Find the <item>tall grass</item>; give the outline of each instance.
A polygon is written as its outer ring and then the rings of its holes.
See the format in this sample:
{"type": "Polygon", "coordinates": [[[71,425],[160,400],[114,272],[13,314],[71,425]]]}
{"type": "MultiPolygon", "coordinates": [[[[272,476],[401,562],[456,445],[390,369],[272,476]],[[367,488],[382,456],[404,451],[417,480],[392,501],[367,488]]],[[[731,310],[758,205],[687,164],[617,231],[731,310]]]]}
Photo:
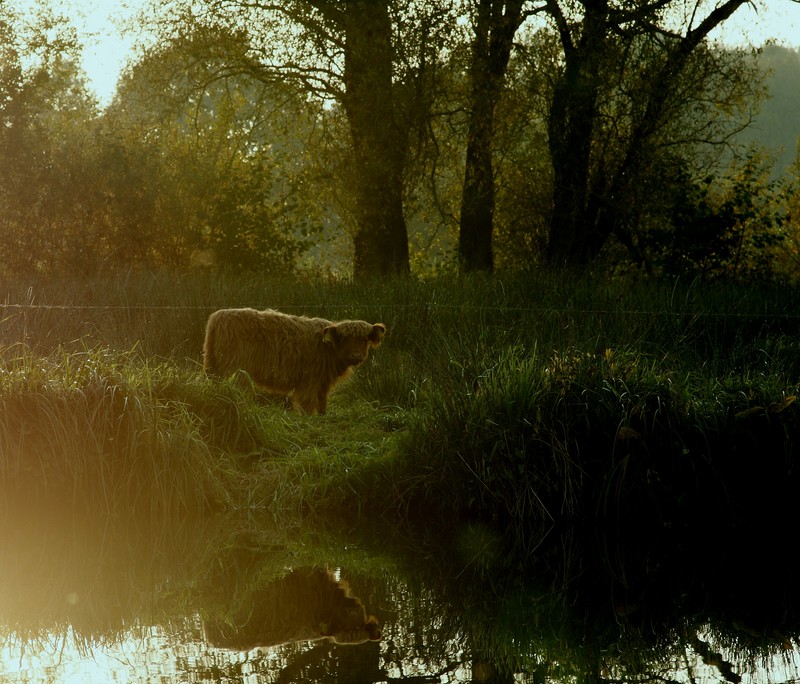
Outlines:
{"type": "Polygon", "coordinates": [[[711,527],[735,521],[753,527],[790,514],[793,499],[795,444],[800,438],[800,416],[794,403],[799,384],[747,372],[718,378],[670,367],[628,351],[607,350],[600,355],[574,351],[546,354],[514,348],[505,353],[472,390],[467,386],[438,401],[411,427],[404,448],[408,478],[418,478],[412,494],[417,499],[441,502],[446,509],[525,524],[569,520],[599,520],[612,526],[679,527],[701,520],[711,527]]]}
{"type": "Polygon", "coordinates": [[[59,509],[81,513],[90,510],[112,514],[137,515],[145,518],[194,514],[223,502],[226,496],[218,455],[201,433],[197,418],[188,411],[186,404],[158,393],[156,378],[159,371],[135,359],[135,354],[113,355],[100,350],[36,357],[22,347],[5,352],[0,383],[0,486],[6,506],[11,502],[28,509],[59,509]]]}
{"type": "Polygon", "coordinates": [[[107,281],[8,283],[0,330],[4,361],[0,439],[4,445],[4,486],[24,478],[41,488],[68,481],[72,495],[89,485],[92,500],[112,501],[121,492],[139,502],[175,499],[169,506],[196,507],[213,500],[235,507],[263,507],[296,512],[335,510],[343,513],[425,510],[433,500],[441,511],[544,521],[573,516],[617,514],[619,500],[638,502],[651,516],[684,520],[691,507],[665,509],[665,501],[699,500],[701,490],[722,474],[736,483],[732,498],[715,485],[713,501],[726,505],[745,498],[747,463],[758,462],[776,477],[796,435],[797,407],[791,403],[800,375],[800,291],[783,288],[619,280],[558,274],[458,277],[361,282],[308,279],[277,281],[248,275],[132,273],[107,281]],[[292,313],[383,322],[389,328],[383,346],[333,395],[328,416],[302,418],[233,385],[205,381],[199,368],[205,319],[214,309],[230,306],[274,307],[292,313]],[[83,473],[113,470],[113,487],[85,482],[83,473]],[[148,490],[135,493],[146,473],[148,490]]]}

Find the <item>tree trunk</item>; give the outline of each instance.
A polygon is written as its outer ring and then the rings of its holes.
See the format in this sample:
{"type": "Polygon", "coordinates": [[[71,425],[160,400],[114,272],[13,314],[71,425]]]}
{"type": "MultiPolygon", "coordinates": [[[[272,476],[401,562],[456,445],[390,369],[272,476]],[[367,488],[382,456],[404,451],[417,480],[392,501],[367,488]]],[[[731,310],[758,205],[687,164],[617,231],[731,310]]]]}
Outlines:
{"type": "Polygon", "coordinates": [[[392,82],[393,53],[391,24],[387,0],[351,0],[346,3],[345,25],[345,86],[344,105],[352,138],[355,167],[356,222],[357,226],[354,241],[354,273],[355,277],[409,273],[408,233],[403,210],[403,174],[408,138],[395,116],[392,82]]]}
{"type": "Polygon", "coordinates": [[[484,99],[474,102],[470,116],[466,155],[465,177],[461,204],[459,242],[459,255],[463,271],[493,270],[492,234],[495,199],[491,144],[491,132],[494,104],[487,94],[484,99]]]}
{"type": "Polygon", "coordinates": [[[591,201],[591,147],[594,133],[599,87],[599,68],[605,52],[607,3],[602,1],[587,4],[579,44],[573,45],[567,26],[559,26],[565,58],[565,70],[560,82],[555,86],[548,127],[550,156],[553,168],[553,203],[547,255],[548,262],[555,267],[581,266],[591,261],[607,237],[604,226],[599,225],[599,208],[596,198],[591,201]]]}
{"type": "Polygon", "coordinates": [[[521,22],[523,0],[516,0],[506,3],[501,0],[478,0],[471,65],[471,102],[466,154],[465,176],[461,207],[459,241],[459,255],[463,271],[493,270],[492,232],[495,203],[492,149],[495,106],[500,93],[510,56],[514,36],[521,22]]]}

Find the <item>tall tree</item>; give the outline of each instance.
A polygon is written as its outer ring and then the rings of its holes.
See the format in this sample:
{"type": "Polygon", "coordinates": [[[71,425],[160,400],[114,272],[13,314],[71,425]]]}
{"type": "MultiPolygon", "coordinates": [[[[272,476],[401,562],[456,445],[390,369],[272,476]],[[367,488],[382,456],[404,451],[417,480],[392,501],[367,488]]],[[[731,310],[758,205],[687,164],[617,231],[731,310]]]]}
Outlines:
{"type": "Polygon", "coordinates": [[[470,75],[471,84],[464,184],[461,204],[459,238],[459,254],[462,268],[467,271],[493,270],[492,232],[495,203],[495,182],[492,157],[492,146],[495,108],[500,95],[512,48],[514,36],[525,17],[523,10],[526,0],[475,0],[470,75]]]}
{"type": "Polygon", "coordinates": [[[45,10],[34,16],[32,23],[18,33],[2,14],[0,5],[0,34],[4,43],[0,47],[0,261],[4,270],[18,273],[28,271],[86,271],[93,254],[102,250],[102,239],[92,228],[103,220],[93,156],[93,137],[97,114],[96,103],[88,91],[84,77],[76,62],[77,45],[73,31],[62,18],[54,17],[45,10]]]}
{"type": "MultiPolygon", "coordinates": [[[[632,185],[640,181],[642,171],[652,160],[652,142],[668,123],[682,114],[676,103],[687,106],[685,76],[693,56],[714,29],[749,0],[719,0],[708,10],[705,0],[681,3],[664,0],[639,0],[621,3],[610,0],[580,0],[576,3],[547,0],[545,10],[556,26],[563,50],[563,70],[554,87],[549,118],[549,144],[553,170],[553,204],[547,260],[556,267],[585,265],[595,258],[612,233],[624,243],[630,241],[625,222],[632,185]],[[623,44],[622,52],[626,70],[638,70],[648,75],[636,93],[637,102],[624,135],[616,139],[620,149],[614,166],[605,165],[599,172],[593,150],[601,126],[600,99],[608,72],[609,57],[620,39],[623,44]],[[684,19],[681,29],[673,29],[676,19],[684,19]]],[[[701,97],[704,84],[695,84],[693,95],[701,97]]]]}
{"type": "Polygon", "coordinates": [[[299,254],[308,247],[307,234],[320,224],[313,197],[304,197],[309,165],[307,150],[316,112],[306,104],[295,108],[296,100],[277,84],[265,84],[239,69],[225,74],[225,67],[247,51],[242,36],[215,28],[195,27],[194,31],[158,49],[128,69],[121,80],[116,95],[103,117],[103,169],[115,199],[114,218],[118,243],[139,239],[150,243],[154,258],[178,264],[193,260],[211,261],[224,268],[269,270],[273,274],[293,271],[299,254]]]}
{"type": "MultiPolygon", "coordinates": [[[[318,97],[343,110],[348,123],[350,143],[353,213],[354,273],[359,276],[407,273],[409,269],[408,233],[403,208],[404,175],[409,154],[412,127],[420,123],[420,110],[427,108],[424,91],[414,87],[414,83],[429,63],[427,56],[433,48],[429,42],[417,40],[419,51],[414,58],[404,51],[404,60],[398,59],[399,33],[414,25],[421,35],[432,28],[412,13],[419,12],[429,18],[443,14],[435,3],[416,3],[410,7],[393,0],[295,0],[253,3],[246,0],[206,0],[202,21],[226,25],[248,34],[251,48],[237,63],[228,64],[229,70],[239,68],[260,79],[294,83],[305,97],[318,97]]],[[[172,26],[178,32],[186,21],[198,15],[198,4],[193,2],[172,26]]]]}
{"type": "Polygon", "coordinates": [[[408,153],[408,129],[398,118],[393,85],[394,48],[392,42],[392,26],[386,1],[366,0],[349,0],[343,4],[343,12],[339,20],[344,30],[344,90],[342,98],[350,129],[356,173],[355,199],[357,228],[354,239],[354,274],[359,275],[380,275],[409,272],[408,232],[403,211],[403,178],[405,161],[408,153]]]}

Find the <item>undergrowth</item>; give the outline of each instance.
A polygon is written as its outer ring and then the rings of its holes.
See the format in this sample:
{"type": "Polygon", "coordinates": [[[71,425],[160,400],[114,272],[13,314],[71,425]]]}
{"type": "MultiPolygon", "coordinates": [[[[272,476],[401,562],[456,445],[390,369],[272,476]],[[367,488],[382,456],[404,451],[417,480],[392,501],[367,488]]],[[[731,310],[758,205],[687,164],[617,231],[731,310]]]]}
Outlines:
{"type": "Polygon", "coordinates": [[[792,499],[794,444],[800,437],[800,420],[795,402],[798,385],[746,373],[713,379],[698,373],[675,371],[632,352],[608,349],[597,355],[572,350],[547,355],[514,347],[503,354],[475,386],[466,385],[434,405],[410,430],[403,451],[409,473],[423,474],[413,493],[418,499],[440,501],[449,509],[516,522],[598,519],[617,525],[623,517],[634,524],[680,526],[697,519],[720,523],[733,519],[752,526],[764,523],[779,512],[786,513],[792,499]]]}

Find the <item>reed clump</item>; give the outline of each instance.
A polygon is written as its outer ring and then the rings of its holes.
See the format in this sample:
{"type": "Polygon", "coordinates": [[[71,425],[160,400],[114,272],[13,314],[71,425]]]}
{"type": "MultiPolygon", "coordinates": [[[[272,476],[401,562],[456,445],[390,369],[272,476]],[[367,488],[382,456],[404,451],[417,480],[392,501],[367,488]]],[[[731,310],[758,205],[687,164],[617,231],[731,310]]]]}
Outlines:
{"type": "Polygon", "coordinates": [[[226,500],[224,469],[217,450],[204,435],[200,422],[185,403],[158,392],[164,370],[138,362],[133,354],[114,354],[101,350],[37,357],[20,348],[5,351],[0,381],[0,487],[5,505],[42,510],[90,511],[131,516],[168,517],[196,514],[226,500]]]}
{"type": "Polygon", "coordinates": [[[506,351],[472,384],[465,383],[433,401],[429,411],[411,426],[404,449],[408,472],[421,474],[409,495],[466,514],[526,524],[597,520],[613,527],[674,528],[702,522],[710,528],[737,523],[754,527],[789,514],[796,484],[793,446],[800,437],[800,412],[795,402],[799,386],[745,371],[718,378],[670,366],[631,350],[542,352],[515,347],[506,351]]]}

